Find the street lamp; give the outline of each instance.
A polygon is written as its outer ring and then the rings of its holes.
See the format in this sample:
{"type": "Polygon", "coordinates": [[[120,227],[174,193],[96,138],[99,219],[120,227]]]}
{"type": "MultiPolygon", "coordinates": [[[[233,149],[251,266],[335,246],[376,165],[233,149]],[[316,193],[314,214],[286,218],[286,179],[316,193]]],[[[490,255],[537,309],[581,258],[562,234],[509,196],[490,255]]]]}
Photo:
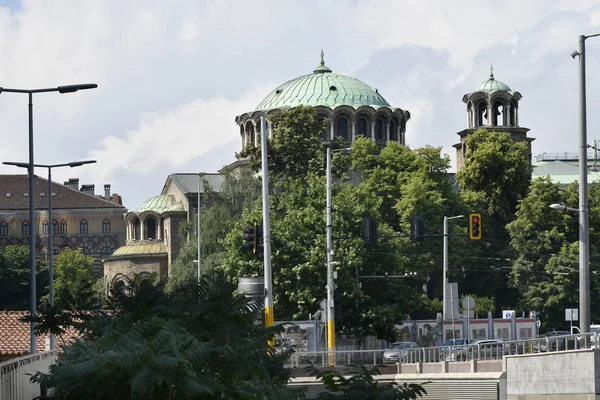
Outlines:
{"type": "MultiPolygon", "coordinates": [[[[97,88],[97,84],[77,84],[75,85],[68,85],[51,88],[33,89],[22,89],[6,88],[0,87],[0,94],[4,92],[13,93],[23,93],[28,94],[29,103],[28,104],[28,119],[29,161],[28,165],[29,189],[28,195],[29,199],[30,214],[29,218],[30,222],[30,307],[32,318],[36,316],[36,285],[35,240],[35,208],[34,197],[35,193],[34,186],[34,156],[33,133],[33,104],[32,99],[34,93],[52,92],[67,93],[72,93],[81,90],[97,88]]],[[[33,354],[37,352],[36,347],[35,322],[30,322],[30,352],[33,354]]]]}
{"type": "Polygon", "coordinates": [[[444,216],[443,227],[443,320],[447,320],[447,307],[447,290],[448,258],[448,221],[453,219],[464,218],[464,215],[458,215],[456,216],[448,217],[444,216]]]}
{"type": "Polygon", "coordinates": [[[579,238],[579,263],[580,275],[579,279],[580,301],[580,329],[581,333],[588,333],[590,325],[590,295],[589,272],[589,250],[588,203],[587,170],[587,147],[586,92],[585,39],[593,37],[600,36],[600,34],[592,35],[579,35],[579,51],[575,51],[570,55],[574,59],[579,55],[579,73],[580,77],[579,94],[579,112],[580,116],[579,137],[579,211],[580,215],[579,238]]]}
{"type": "Polygon", "coordinates": [[[579,209],[567,207],[565,205],[561,204],[551,204],[549,207],[556,210],[564,210],[575,211],[579,211],[579,209]]]}
{"type": "MultiPolygon", "coordinates": [[[[326,248],[327,270],[327,325],[328,333],[327,337],[328,349],[331,352],[335,351],[335,321],[334,294],[335,286],[333,275],[333,259],[334,251],[333,247],[332,206],[332,183],[331,160],[333,152],[346,151],[353,150],[350,148],[342,148],[332,150],[328,144],[326,152],[326,248]]],[[[330,352],[330,364],[335,366],[335,361],[333,356],[330,352]]]]}
{"type": "MultiPolygon", "coordinates": [[[[76,161],[67,163],[47,165],[43,164],[33,164],[34,167],[48,168],[48,220],[49,224],[48,243],[49,265],[49,303],[52,308],[54,305],[54,283],[53,260],[53,240],[52,207],[52,183],[51,172],[52,168],[65,167],[78,167],[87,164],[96,163],[96,160],[87,160],[83,161],[76,161]]],[[[6,165],[11,165],[23,168],[29,168],[29,164],[20,162],[2,162],[6,165]]],[[[53,333],[50,333],[50,350],[55,350],[55,337],[53,333]]]]}

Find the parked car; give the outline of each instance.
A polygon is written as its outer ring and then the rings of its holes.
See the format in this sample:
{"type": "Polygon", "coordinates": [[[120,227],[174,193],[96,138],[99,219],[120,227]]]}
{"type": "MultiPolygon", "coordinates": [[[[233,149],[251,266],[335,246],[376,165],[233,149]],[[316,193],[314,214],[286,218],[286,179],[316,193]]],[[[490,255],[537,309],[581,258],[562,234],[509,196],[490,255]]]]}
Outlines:
{"type": "Polygon", "coordinates": [[[395,342],[383,353],[383,359],[384,363],[403,362],[412,362],[417,359],[418,353],[415,349],[419,348],[418,344],[414,342],[395,342]]]}
{"type": "Polygon", "coordinates": [[[466,346],[470,343],[470,339],[457,338],[459,339],[450,339],[445,341],[442,345],[440,351],[441,355],[440,359],[448,361],[462,361],[466,352],[466,346]]]}

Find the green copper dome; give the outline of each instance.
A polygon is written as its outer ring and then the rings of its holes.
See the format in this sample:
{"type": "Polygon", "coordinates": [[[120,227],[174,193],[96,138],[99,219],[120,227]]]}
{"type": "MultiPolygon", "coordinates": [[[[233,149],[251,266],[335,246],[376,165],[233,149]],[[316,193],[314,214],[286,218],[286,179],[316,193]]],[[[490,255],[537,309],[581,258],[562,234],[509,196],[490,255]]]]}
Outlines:
{"type": "Polygon", "coordinates": [[[165,212],[172,211],[180,211],[184,210],[180,203],[175,203],[173,195],[159,195],[151,198],[145,201],[136,211],[138,214],[147,211],[152,211],[161,214],[165,212]]]}
{"type": "Polygon", "coordinates": [[[324,64],[323,53],[321,51],[321,61],[319,66],[314,70],[312,74],[304,75],[286,82],[275,89],[258,105],[257,110],[264,110],[288,107],[294,107],[300,105],[332,107],[342,105],[346,105],[355,107],[366,106],[379,107],[383,106],[390,107],[389,103],[373,88],[357,79],[345,75],[334,73],[324,64]]]}
{"type": "Polygon", "coordinates": [[[489,79],[483,82],[476,88],[474,92],[481,92],[492,93],[498,91],[503,91],[510,92],[512,91],[510,87],[504,83],[495,79],[493,73],[493,67],[491,67],[489,79]]]}

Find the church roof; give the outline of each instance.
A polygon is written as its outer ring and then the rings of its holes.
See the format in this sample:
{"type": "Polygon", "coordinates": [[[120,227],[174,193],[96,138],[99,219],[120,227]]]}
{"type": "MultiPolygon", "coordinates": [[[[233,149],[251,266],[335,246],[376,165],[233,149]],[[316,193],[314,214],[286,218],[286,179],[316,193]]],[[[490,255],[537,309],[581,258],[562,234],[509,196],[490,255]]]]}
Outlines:
{"type": "Polygon", "coordinates": [[[502,82],[497,80],[494,78],[493,69],[490,69],[490,77],[485,81],[478,85],[474,92],[481,92],[492,93],[497,91],[501,91],[512,92],[512,90],[509,86],[502,82]]]}
{"type": "Polygon", "coordinates": [[[321,62],[313,72],[285,82],[274,90],[257,106],[257,110],[266,110],[287,107],[293,107],[301,105],[336,107],[342,105],[352,106],[356,108],[361,106],[390,107],[389,103],[379,94],[378,90],[355,78],[341,74],[335,73],[325,65],[322,51],[321,54],[321,62]]]}
{"type": "Polygon", "coordinates": [[[174,196],[165,194],[161,195],[155,196],[147,200],[141,205],[137,209],[135,212],[139,214],[145,211],[152,211],[160,215],[166,212],[173,211],[185,211],[181,203],[175,201],[174,196]]]}

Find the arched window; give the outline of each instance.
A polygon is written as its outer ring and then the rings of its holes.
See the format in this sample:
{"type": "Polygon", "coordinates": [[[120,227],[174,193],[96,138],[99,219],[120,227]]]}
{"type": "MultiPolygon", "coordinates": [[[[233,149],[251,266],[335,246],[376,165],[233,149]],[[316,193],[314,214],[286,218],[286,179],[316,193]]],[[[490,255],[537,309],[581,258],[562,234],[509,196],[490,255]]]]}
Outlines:
{"type": "Polygon", "coordinates": [[[4,221],[3,220],[0,224],[0,236],[8,236],[8,226],[6,222],[4,221]]]}
{"type": "Polygon", "coordinates": [[[105,233],[110,233],[111,231],[111,225],[109,220],[107,219],[106,218],[103,222],[102,227],[102,232],[105,233]]]}
{"type": "Polygon", "coordinates": [[[104,245],[101,249],[101,258],[104,259],[112,255],[113,251],[111,247],[104,245]]]}
{"type": "Polygon", "coordinates": [[[29,223],[28,221],[24,221],[22,224],[22,234],[23,236],[27,236],[30,235],[30,228],[29,223]]]}
{"type": "Polygon", "coordinates": [[[92,252],[91,251],[88,244],[87,243],[83,243],[79,245],[81,246],[80,247],[81,251],[84,255],[88,255],[92,252]]]}
{"type": "Polygon", "coordinates": [[[42,234],[47,235],[48,233],[48,221],[46,220],[44,220],[42,226],[42,234]]]}
{"type": "Polygon", "coordinates": [[[67,224],[65,220],[63,219],[60,224],[60,234],[67,234],[67,224]]]}
{"type": "Polygon", "coordinates": [[[58,221],[56,220],[52,220],[52,233],[54,234],[58,234],[59,230],[58,229],[58,221]]]}
{"type": "Polygon", "coordinates": [[[84,219],[83,218],[80,222],[80,234],[87,234],[88,232],[88,222],[84,219]]]}
{"type": "Polygon", "coordinates": [[[146,230],[147,236],[146,234],[147,239],[156,239],[156,219],[152,217],[148,217],[146,220],[146,230]]]}
{"type": "Polygon", "coordinates": [[[346,118],[342,117],[337,120],[337,128],[336,126],[337,135],[347,141],[349,140],[348,135],[348,122],[346,118]]]}
{"type": "Polygon", "coordinates": [[[59,250],[57,249],[53,249],[53,255],[58,255],[59,254],[59,250]]]}
{"type": "Polygon", "coordinates": [[[390,141],[397,142],[398,140],[397,141],[396,123],[395,125],[394,121],[391,121],[389,129],[390,129],[390,141]]]}
{"type": "Polygon", "coordinates": [[[356,133],[357,135],[361,135],[369,137],[370,135],[367,130],[368,129],[368,125],[366,119],[362,118],[361,118],[357,120],[356,129],[356,133]]]}
{"type": "Polygon", "coordinates": [[[377,119],[375,125],[375,140],[378,142],[382,142],[384,138],[383,133],[383,123],[381,119],[377,119]]]}
{"type": "Polygon", "coordinates": [[[136,219],[134,223],[134,240],[141,240],[141,224],[139,219],[136,219]]]}

